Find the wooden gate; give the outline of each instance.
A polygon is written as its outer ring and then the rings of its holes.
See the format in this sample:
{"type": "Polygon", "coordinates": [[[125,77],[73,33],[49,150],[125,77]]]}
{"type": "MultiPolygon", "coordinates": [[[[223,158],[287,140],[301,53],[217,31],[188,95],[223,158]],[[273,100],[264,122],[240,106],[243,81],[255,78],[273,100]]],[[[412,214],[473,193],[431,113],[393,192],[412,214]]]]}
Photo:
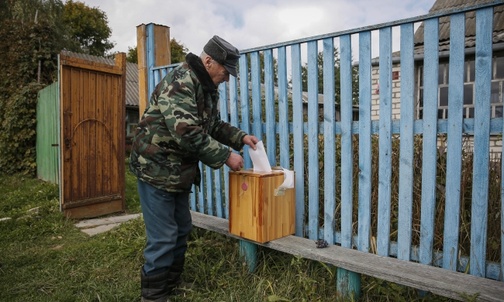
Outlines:
{"type": "Polygon", "coordinates": [[[94,217],[121,211],[125,209],[124,192],[125,164],[125,136],[124,132],[125,114],[125,91],[126,65],[124,52],[115,56],[115,66],[72,57],[62,53],[60,57],[60,118],[61,122],[60,167],[60,196],[61,208],[67,217],[75,218],[94,217]]]}

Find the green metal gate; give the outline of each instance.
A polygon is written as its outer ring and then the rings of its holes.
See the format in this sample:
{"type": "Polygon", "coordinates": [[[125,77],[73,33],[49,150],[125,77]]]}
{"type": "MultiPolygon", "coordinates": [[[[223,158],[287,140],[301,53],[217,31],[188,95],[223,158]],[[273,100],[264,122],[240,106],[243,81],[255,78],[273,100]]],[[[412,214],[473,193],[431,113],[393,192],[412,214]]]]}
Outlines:
{"type": "Polygon", "coordinates": [[[37,177],[42,180],[57,184],[59,183],[58,159],[59,157],[59,115],[58,106],[59,96],[58,83],[56,82],[39,91],[37,107],[37,132],[36,151],[37,157],[36,161],[37,167],[37,177]]]}

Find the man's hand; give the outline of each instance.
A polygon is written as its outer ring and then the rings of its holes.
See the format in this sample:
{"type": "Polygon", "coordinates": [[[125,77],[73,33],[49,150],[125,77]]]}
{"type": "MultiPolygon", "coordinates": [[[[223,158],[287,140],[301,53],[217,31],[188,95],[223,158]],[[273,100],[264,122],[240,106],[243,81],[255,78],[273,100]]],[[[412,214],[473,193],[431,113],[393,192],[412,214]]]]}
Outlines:
{"type": "Polygon", "coordinates": [[[247,135],[243,137],[243,143],[249,146],[254,150],[256,150],[256,146],[255,146],[259,141],[260,140],[256,137],[252,135],[247,135]]]}
{"type": "Polygon", "coordinates": [[[244,162],[243,158],[239,154],[232,152],[231,153],[227,160],[225,164],[231,169],[234,171],[238,171],[242,169],[244,166],[244,162]]]}

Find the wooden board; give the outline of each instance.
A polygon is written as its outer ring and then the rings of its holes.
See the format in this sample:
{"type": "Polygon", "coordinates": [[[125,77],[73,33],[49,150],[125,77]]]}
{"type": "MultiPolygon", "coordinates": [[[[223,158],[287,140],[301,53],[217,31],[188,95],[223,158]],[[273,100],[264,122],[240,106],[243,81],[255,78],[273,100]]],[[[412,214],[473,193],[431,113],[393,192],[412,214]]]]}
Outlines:
{"type": "MultiPolygon", "coordinates": [[[[485,301],[502,302],[504,298],[504,283],[489,279],[447,270],[440,268],[378,255],[332,245],[326,248],[317,249],[314,240],[293,236],[287,236],[259,245],[269,248],[305,258],[329,264],[358,273],[429,292],[438,295],[462,301],[469,301],[468,297],[478,295],[476,301],[485,301]]],[[[202,228],[229,236],[238,239],[242,238],[229,232],[228,227],[228,220],[195,212],[192,212],[193,225],[202,228]]]]}
{"type": "Polygon", "coordinates": [[[229,176],[230,203],[229,210],[230,215],[229,224],[230,232],[241,237],[262,243],[295,233],[295,193],[293,188],[278,192],[277,189],[284,181],[284,175],[282,171],[274,171],[271,173],[256,173],[250,170],[245,171],[230,171],[229,176]]]}

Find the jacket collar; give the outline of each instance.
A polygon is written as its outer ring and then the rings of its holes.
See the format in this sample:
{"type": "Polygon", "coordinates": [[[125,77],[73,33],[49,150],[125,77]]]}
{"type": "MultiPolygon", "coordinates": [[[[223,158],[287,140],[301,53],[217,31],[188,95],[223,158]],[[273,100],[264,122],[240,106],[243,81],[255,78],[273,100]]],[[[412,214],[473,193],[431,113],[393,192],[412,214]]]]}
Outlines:
{"type": "Polygon", "coordinates": [[[210,76],[204,66],[200,58],[192,53],[190,53],[186,55],[186,61],[190,67],[196,75],[196,76],[202,85],[203,90],[206,92],[215,92],[217,89],[210,76]]]}

